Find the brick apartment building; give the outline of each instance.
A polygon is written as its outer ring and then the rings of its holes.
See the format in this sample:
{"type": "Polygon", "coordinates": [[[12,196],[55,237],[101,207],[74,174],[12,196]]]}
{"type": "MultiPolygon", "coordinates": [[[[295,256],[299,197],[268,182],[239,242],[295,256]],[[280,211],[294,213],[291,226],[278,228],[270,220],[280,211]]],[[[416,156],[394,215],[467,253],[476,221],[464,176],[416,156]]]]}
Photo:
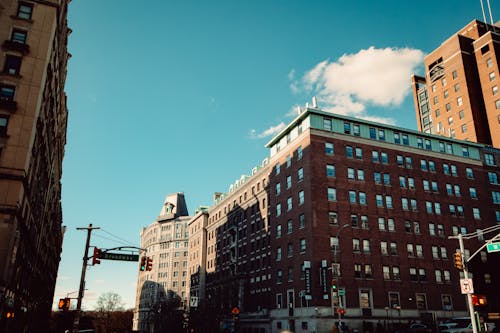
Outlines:
{"type": "MultiPolygon", "coordinates": [[[[447,236],[474,232],[500,223],[499,150],[480,144],[452,139],[332,114],[315,108],[307,108],[266,145],[270,150],[270,157],[248,177],[241,177],[225,195],[218,195],[214,206],[209,209],[206,231],[207,254],[205,264],[198,272],[206,272],[205,296],[191,310],[206,321],[205,330],[210,333],[210,324],[237,325],[241,332],[277,332],[287,327],[297,332],[328,332],[338,317],[337,311],[341,304],[345,312],[343,317],[350,327],[360,329],[412,320],[442,318],[465,314],[466,306],[459,287],[460,272],[454,267],[453,255],[459,244],[447,236]],[[338,275],[336,279],[340,297],[331,298],[332,270],[338,275]],[[235,307],[239,314],[235,323],[231,314],[235,307]]],[[[488,308],[479,309],[486,312],[500,309],[498,268],[491,264],[494,256],[483,251],[472,260],[476,292],[488,295],[488,308]]],[[[483,243],[473,239],[466,242],[466,257],[471,256],[483,243]]],[[[201,278],[190,281],[199,291],[201,278]]]]}
{"type": "Polygon", "coordinates": [[[444,42],[436,49],[425,57],[425,77],[413,75],[412,82],[418,129],[424,132],[436,134],[500,147],[500,115],[499,72],[498,61],[500,34],[500,27],[474,20],[444,42]]]}
{"type": "Polygon", "coordinates": [[[0,81],[0,323],[0,332],[47,332],[63,239],[61,200],[61,179],[67,123],[66,95],[64,89],[68,59],[67,42],[70,31],[66,19],[69,0],[28,1],[0,0],[0,42],[2,46],[0,81]]]}

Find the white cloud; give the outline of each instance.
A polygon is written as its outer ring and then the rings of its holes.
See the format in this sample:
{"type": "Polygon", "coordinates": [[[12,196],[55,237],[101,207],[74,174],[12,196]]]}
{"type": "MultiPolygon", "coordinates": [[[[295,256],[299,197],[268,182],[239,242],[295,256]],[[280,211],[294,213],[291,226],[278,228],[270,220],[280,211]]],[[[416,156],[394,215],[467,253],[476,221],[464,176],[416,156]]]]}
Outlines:
{"type": "Polygon", "coordinates": [[[282,122],[278,124],[279,125],[269,127],[269,128],[259,133],[254,129],[253,128],[250,132],[250,137],[256,139],[260,139],[272,136],[278,133],[286,127],[286,123],[282,122]]]}
{"type": "Polygon", "coordinates": [[[401,104],[410,91],[410,76],[423,61],[424,54],[421,50],[406,48],[391,48],[379,49],[371,47],[354,54],[344,55],[334,62],[327,60],[321,62],[305,73],[301,80],[291,82],[292,92],[301,92],[316,95],[322,109],[333,112],[387,123],[395,123],[392,119],[367,114],[367,106],[395,107],[401,104]]]}

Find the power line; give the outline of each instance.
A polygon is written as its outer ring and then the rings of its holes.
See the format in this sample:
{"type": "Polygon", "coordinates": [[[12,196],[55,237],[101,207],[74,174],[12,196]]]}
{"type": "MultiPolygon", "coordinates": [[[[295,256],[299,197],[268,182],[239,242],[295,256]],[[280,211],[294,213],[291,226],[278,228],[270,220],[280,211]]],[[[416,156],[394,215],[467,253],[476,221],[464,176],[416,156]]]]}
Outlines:
{"type": "Polygon", "coordinates": [[[110,238],[96,234],[94,234],[94,236],[100,238],[108,240],[122,245],[132,245],[129,243],[125,243],[127,242],[120,241],[110,238]]]}
{"type": "Polygon", "coordinates": [[[100,230],[109,235],[126,243],[126,245],[136,245],[136,243],[131,242],[125,239],[113,234],[110,232],[103,229],[100,229],[100,230]]]}

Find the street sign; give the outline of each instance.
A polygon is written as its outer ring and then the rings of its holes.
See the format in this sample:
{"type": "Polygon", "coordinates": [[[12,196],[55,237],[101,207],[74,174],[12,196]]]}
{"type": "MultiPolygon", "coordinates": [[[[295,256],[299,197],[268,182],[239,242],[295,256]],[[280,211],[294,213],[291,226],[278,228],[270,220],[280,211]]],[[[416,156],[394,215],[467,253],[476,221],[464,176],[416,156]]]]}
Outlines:
{"type": "Polygon", "coordinates": [[[493,243],[488,243],[487,246],[487,252],[500,252],[500,242],[497,242],[493,243]]]}
{"type": "Polygon", "coordinates": [[[345,290],[343,289],[339,289],[338,292],[339,296],[345,296],[345,290]]]}
{"type": "Polygon", "coordinates": [[[129,261],[139,261],[139,255],[133,254],[126,254],[107,252],[102,252],[100,256],[100,259],[110,260],[129,261]]]}
{"type": "Polygon", "coordinates": [[[473,283],[472,279],[468,278],[468,279],[463,278],[465,279],[460,279],[461,291],[462,294],[473,294],[474,292],[473,283]]]}

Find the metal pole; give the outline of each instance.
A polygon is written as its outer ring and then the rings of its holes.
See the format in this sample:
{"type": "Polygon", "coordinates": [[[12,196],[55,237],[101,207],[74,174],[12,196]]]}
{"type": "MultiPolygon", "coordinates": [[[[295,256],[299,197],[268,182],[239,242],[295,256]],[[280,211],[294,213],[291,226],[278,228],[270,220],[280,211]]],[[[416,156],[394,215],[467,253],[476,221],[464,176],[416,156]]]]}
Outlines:
{"type": "Polygon", "coordinates": [[[73,327],[73,333],[77,333],[78,329],[81,309],[81,305],[83,297],[85,284],[85,276],[87,267],[88,257],[88,251],[90,243],[91,234],[92,230],[101,228],[97,227],[92,227],[92,223],[87,227],[77,228],[77,230],[87,230],[87,236],[83,260],[81,277],[77,302],[77,306],[75,312],[73,327]]]}
{"type": "MultiPolygon", "coordinates": [[[[340,227],[336,234],[336,239],[337,243],[334,247],[334,263],[332,263],[332,276],[337,279],[337,283],[338,285],[340,274],[340,272],[335,270],[335,266],[337,265],[337,248],[340,244],[339,236],[341,231],[345,228],[349,227],[351,225],[347,224],[345,224],[341,227],[340,227]]],[[[343,305],[342,303],[342,299],[340,293],[340,289],[337,290],[338,304],[338,321],[340,326],[341,317],[341,313],[340,308],[341,310],[343,305]]],[[[332,288],[332,302],[331,300],[332,306],[332,315],[334,315],[334,299],[333,301],[334,292],[332,288]]]]}
{"type": "MultiPolygon", "coordinates": [[[[474,314],[474,309],[472,301],[472,294],[468,293],[466,298],[467,300],[469,312],[470,317],[472,325],[472,332],[474,333],[478,333],[478,329],[474,314]]],[[[460,251],[462,258],[464,277],[466,279],[468,279],[468,272],[466,262],[464,259],[464,252],[463,235],[460,233],[458,236],[460,251]]]]}

